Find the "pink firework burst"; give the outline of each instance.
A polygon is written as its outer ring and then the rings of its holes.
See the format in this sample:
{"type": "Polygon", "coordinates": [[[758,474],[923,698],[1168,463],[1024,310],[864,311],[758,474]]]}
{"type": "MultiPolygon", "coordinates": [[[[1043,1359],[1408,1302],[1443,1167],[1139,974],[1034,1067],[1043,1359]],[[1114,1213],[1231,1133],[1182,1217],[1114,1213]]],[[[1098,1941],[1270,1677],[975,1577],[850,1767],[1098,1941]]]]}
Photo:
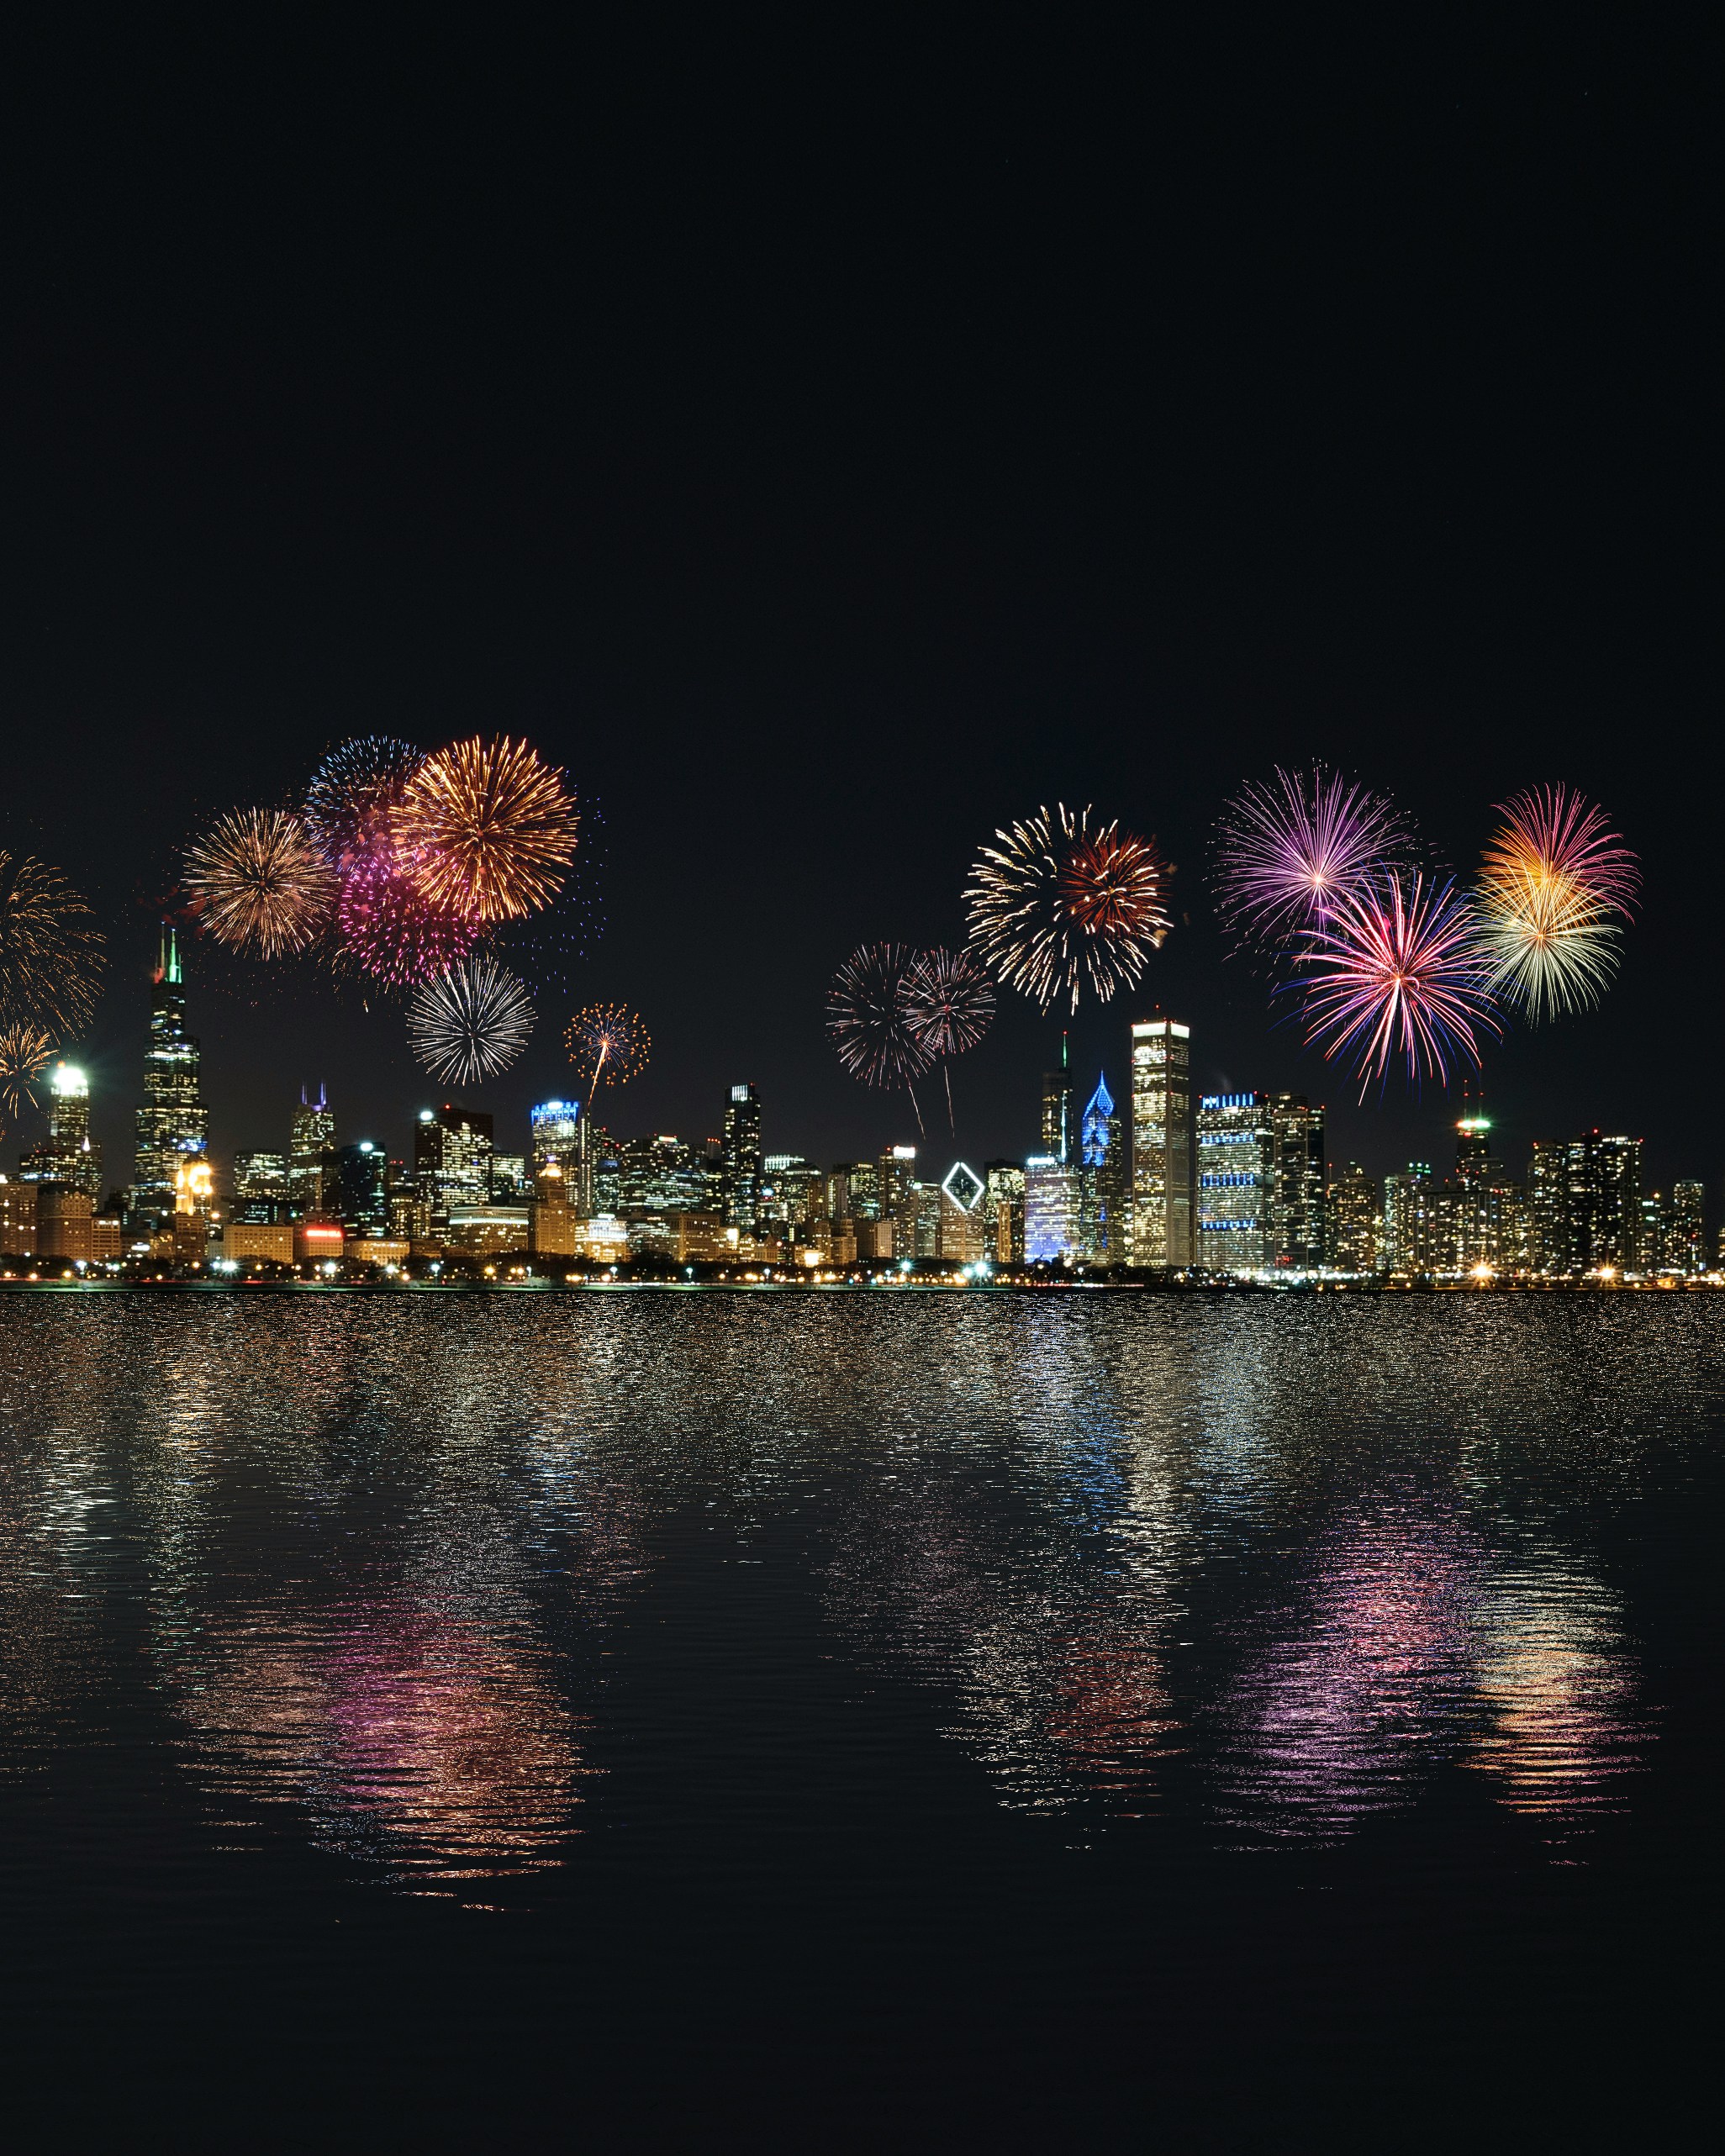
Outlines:
{"type": "Polygon", "coordinates": [[[361,854],[347,866],[335,909],[340,957],[385,986],[405,989],[441,977],[466,960],[480,937],[480,923],[458,910],[429,900],[402,857],[385,844],[361,854]]]}
{"type": "Polygon", "coordinates": [[[1391,1062],[1401,1061],[1411,1085],[1428,1073],[1446,1084],[1453,1062],[1480,1062],[1479,1033],[1501,1031],[1488,985],[1490,962],[1473,904],[1450,880],[1429,884],[1418,874],[1385,871],[1333,901],[1321,924],[1308,930],[1294,988],[1300,995],[1308,1042],[1321,1042],[1327,1057],[1355,1058],[1363,1099],[1374,1078],[1385,1083],[1391,1062]]]}
{"type": "Polygon", "coordinates": [[[936,947],[921,953],[905,978],[900,993],[908,1024],[919,1043],[933,1057],[956,1057],[977,1045],[985,1035],[994,1013],[995,999],[991,982],[981,966],[968,953],[936,947]]]}
{"type": "Polygon", "coordinates": [[[1355,892],[1408,836],[1404,821],[1390,801],[1317,764],[1309,772],[1276,769],[1273,782],[1249,783],[1223,812],[1217,853],[1216,886],[1221,911],[1235,932],[1270,942],[1323,921],[1337,902],[1355,892]]]}

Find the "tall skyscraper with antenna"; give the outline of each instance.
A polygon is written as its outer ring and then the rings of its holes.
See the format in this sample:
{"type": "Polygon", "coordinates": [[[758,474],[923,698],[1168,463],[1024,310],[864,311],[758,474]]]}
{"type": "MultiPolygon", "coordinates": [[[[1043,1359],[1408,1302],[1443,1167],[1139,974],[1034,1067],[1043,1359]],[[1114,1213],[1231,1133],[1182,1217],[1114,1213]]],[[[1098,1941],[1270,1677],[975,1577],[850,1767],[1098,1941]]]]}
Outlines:
{"type": "Polygon", "coordinates": [[[187,1153],[203,1153],[208,1147],[208,1115],[199,1092],[201,1057],[198,1041],[187,1031],[182,973],[175,930],[164,926],[153,980],[149,1047],[146,1052],[144,1080],[145,1099],[137,1110],[135,1162],[131,1211],[135,1225],[158,1233],[171,1230],[175,1205],[175,1174],[187,1153]]]}

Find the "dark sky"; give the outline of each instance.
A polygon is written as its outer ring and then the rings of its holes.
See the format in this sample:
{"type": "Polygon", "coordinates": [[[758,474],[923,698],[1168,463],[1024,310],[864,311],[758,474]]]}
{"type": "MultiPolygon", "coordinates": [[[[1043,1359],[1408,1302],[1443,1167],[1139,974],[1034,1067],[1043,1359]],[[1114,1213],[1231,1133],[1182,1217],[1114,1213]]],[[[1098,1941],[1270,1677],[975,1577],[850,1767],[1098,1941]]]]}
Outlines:
{"type": "MultiPolygon", "coordinates": [[[[1712,741],[1717,707],[1717,171],[1703,90],[1716,61],[1649,10],[1311,14],[1211,11],[1202,40],[1030,13],[780,17],[630,10],[629,32],[589,39],[587,10],[522,21],[445,12],[61,18],[53,43],[11,44],[0,607],[5,824],[100,899],[116,968],[90,1057],[112,1165],[128,1168],[156,893],[202,818],[290,794],[345,735],[525,731],[604,806],[609,926],[576,988],[637,1005],[655,1039],[650,1073],[607,1110],[615,1129],[711,1132],[733,1078],[762,1088],[768,1147],[840,1158],[909,1134],[908,1112],[841,1076],[820,1030],[826,979],[862,940],[957,941],[966,864],[997,823],[1062,798],[1156,833],[1175,862],[1179,925],[1141,999],[1083,1013],[1074,1057],[1125,1088],[1124,1026],[1154,999],[1192,1022],[1203,1083],[1300,1087],[1331,1104],[1334,1157],[1445,1159],[1450,1096],[1368,1103],[1299,1043],[1219,940],[1205,894],[1211,820],[1242,778],[1321,756],[1396,793],[1439,855],[1468,868],[1506,793],[1563,778],[1602,800],[1645,862],[1645,905],[1601,1011],[1490,1051],[1483,1084],[1507,1147],[1594,1124],[1645,1133],[1652,1176],[1722,1175],[1712,741]]],[[[344,1005],[314,983],[222,987],[189,962],[217,1152],[280,1141],[301,1079],[327,1080],[344,1131],[398,1145],[433,1086],[412,1065],[398,1011],[344,1005]]],[[[963,1152],[1023,1154],[1056,1028],[1017,1004],[956,1072],[963,1152]]],[[[562,1002],[547,1003],[530,1058],[483,1096],[519,1144],[528,1101],[560,1089],[562,1002]]]]}

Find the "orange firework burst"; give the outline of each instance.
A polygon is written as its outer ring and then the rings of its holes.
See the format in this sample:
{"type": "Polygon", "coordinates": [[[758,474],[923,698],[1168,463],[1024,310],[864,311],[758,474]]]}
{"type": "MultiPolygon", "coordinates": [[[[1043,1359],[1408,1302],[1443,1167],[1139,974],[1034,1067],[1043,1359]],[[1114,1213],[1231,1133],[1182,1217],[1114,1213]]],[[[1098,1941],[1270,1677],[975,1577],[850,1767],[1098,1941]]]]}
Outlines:
{"type": "Polygon", "coordinates": [[[588,1098],[590,1101],[599,1083],[617,1086],[629,1082],[646,1067],[651,1052],[651,1039],[639,1015],[621,1004],[593,1004],[576,1012],[564,1036],[572,1063],[588,1081],[588,1098]]]}
{"type": "Polygon", "coordinates": [[[562,873],[575,853],[578,820],[576,804],[561,772],[550,767],[525,742],[473,737],[430,755],[406,781],[391,823],[416,883],[430,902],[488,924],[521,918],[546,904],[562,888],[562,873]]]}
{"type": "Polygon", "coordinates": [[[105,963],[102,935],[92,926],[92,909],[56,871],[31,857],[18,862],[0,851],[0,1021],[40,1025],[63,1037],[83,1033],[93,1013],[105,963]]]}
{"type": "Polygon", "coordinates": [[[287,811],[248,809],[225,815],[186,855],[186,883],[198,904],[202,924],[220,941],[270,959],[303,950],[316,940],[328,923],[337,890],[335,876],[319,851],[301,818],[287,811]]]}
{"type": "Polygon", "coordinates": [[[1596,1001],[1615,972],[1622,922],[1628,918],[1639,886],[1635,857],[1610,828],[1603,812],[1562,785],[1529,790],[1500,806],[1505,821],[1486,849],[1480,874],[1479,898],[1494,990],[1521,1006],[1532,1022],[1585,1009],[1596,1001]]]}
{"type": "Polygon", "coordinates": [[[15,1022],[0,1027],[0,1099],[14,1117],[25,1104],[35,1105],[34,1085],[42,1076],[53,1050],[50,1036],[29,1022],[15,1022]]]}

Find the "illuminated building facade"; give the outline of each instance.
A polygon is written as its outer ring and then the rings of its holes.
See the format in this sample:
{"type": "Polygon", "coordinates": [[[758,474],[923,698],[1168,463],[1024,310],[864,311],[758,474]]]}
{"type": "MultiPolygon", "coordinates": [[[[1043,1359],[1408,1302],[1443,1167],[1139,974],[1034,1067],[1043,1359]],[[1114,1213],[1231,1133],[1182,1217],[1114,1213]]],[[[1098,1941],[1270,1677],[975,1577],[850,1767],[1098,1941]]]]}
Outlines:
{"type": "Polygon", "coordinates": [[[251,1150],[235,1152],[233,1165],[233,1200],[229,1220],[252,1225],[272,1224],[288,1218],[289,1186],[288,1156],[282,1152],[251,1150]]]}
{"type": "Polygon", "coordinates": [[[1132,1254],[1135,1266],[1180,1268],[1194,1262],[1194,1185],[1191,1072],[1190,1028],[1159,1017],[1132,1024],[1132,1254]]]}
{"type": "Polygon", "coordinates": [[[721,1143],[723,1218],[725,1225],[752,1232],[759,1215],[762,1176],[760,1101],[752,1083],[746,1083],[731,1086],[724,1118],[721,1143]]]}
{"type": "Polygon", "coordinates": [[[1068,1061],[1068,1039],[1063,1031],[1061,1067],[1044,1074],[1042,1083],[1041,1125],[1041,1154],[1068,1166],[1075,1163],[1079,1136],[1074,1104],[1074,1092],[1068,1061]]]}
{"type": "Polygon", "coordinates": [[[1641,1231],[1640,1140],[1595,1131],[1558,1145],[1535,1143],[1530,1169],[1532,1258],[1538,1269],[1550,1277],[1576,1278],[1599,1273],[1618,1273],[1638,1267],[1641,1231]]]}
{"type": "Polygon", "coordinates": [[[884,1150],[877,1164],[877,1219],[892,1226],[890,1255],[915,1257],[916,1241],[916,1147],[899,1145],[884,1150]]]}
{"type": "Polygon", "coordinates": [[[39,1185],[34,1182],[10,1181],[0,1176],[0,1257],[27,1257],[35,1252],[38,1221],[39,1185]]]}
{"type": "Polygon", "coordinates": [[[367,1139],[335,1150],[330,1157],[330,1169],[324,1192],[324,1210],[327,1216],[340,1221],[350,1241],[366,1237],[388,1237],[392,1228],[386,1176],[387,1156],[383,1149],[367,1139]]]}
{"type": "Polygon", "coordinates": [[[164,931],[153,980],[149,1046],[145,1056],[143,1104],[137,1109],[135,1168],[130,1210],[135,1224],[150,1231],[165,1232],[171,1227],[175,1215],[176,1174],[184,1155],[206,1150],[209,1118],[199,1091],[200,1054],[198,1041],[186,1031],[184,989],[176,934],[171,928],[164,931]]]}
{"type": "Polygon", "coordinates": [[[824,1216],[826,1178],[812,1162],[799,1156],[779,1155],[765,1157],[761,1217],[789,1224],[810,1222],[824,1216]]]}
{"type": "Polygon", "coordinates": [[[493,1155],[493,1120],[490,1113],[446,1104],[436,1110],[421,1110],[415,1128],[414,1178],[417,1192],[429,1205],[434,1226],[446,1222],[456,1205],[482,1206],[490,1204],[493,1155]]]}
{"type": "Polygon", "coordinates": [[[182,1262],[201,1263],[206,1256],[215,1213],[213,1169],[205,1154],[187,1149],[180,1155],[175,1174],[175,1206],[172,1224],[173,1255],[182,1262]]]}
{"type": "Polygon", "coordinates": [[[1012,1265],[1024,1262],[1026,1243],[1026,1173],[1021,1164],[995,1159],[984,1163],[984,1208],[993,1234],[992,1257],[998,1264],[1012,1265]]]}
{"type": "Polygon", "coordinates": [[[1332,1174],[1328,1181],[1326,1211],[1326,1262],[1337,1271],[1371,1274],[1379,1268],[1384,1199],[1376,1182],[1357,1162],[1348,1162],[1339,1174],[1332,1174]]]}
{"type": "Polygon", "coordinates": [[[1089,1261],[1103,1266],[1130,1262],[1131,1169],[1122,1121],[1106,1084],[1105,1073],[1099,1073],[1099,1083],[1083,1112],[1079,1129],[1080,1200],[1082,1208],[1081,1241],[1089,1261]]]}
{"type": "Polygon", "coordinates": [[[1196,1120],[1197,1190],[1199,1213],[1198,1262],[1213,1271],[1240,1273],[1261,1269],[1269,1259],[1272,1135],[1268,1096],[1254,1092],[1200,1096],[1196,1120]]]}
{"type": "Polygon", "coordinates": [[[644,1212],[670,1213],[699,1210],[705,1192],[702,1168],[691,1147],[672,1134],[657,1134],[624,1142],[616,1148],[620,1166],[617,1209],[626,1217],[644,1212]]]}
{"type": "Polygon", "coordinates": [[[1272,1264],[1307,1270],[1324,1265],[1327,1244],[1324,1109],[1310,1105],[1304,1095],[1280,1092],[1269,1096],[1270,1150],[1268,1259],[1272,1264]]]}
{"type": "Polygon", "coordinates": [[[1068,1264],[1081,1261],[1083,1255],[1078,1173],[1052,1155],[1035,1155],[1025,1161],[1024,1249],[1026,1262],[1068,1264]]]}
{"type": "Polygon", "coordinates": [[[26,1152],[20,1163],[21,1180],[52,1181],[88,1195],[93,1205],[102,1196],[103,1161],[100,1143],[91,1139],[88,1078],[81,1068],[63,1062],[55,1065],[50,1081],[49,1124],[46,1136],[26,1152]]]}
{"type": "Polygon", "coordinates": [[[534,1105],[530,1111],[530,1155],[531,1173],[535,1183],[550,1163],[555,1162],[567,1184],[576,1181],[579,1150],[581,1110],[579,1103],[554,1099],[534,1105]]]}
{"type": "Polygon", "coordinates": [[[1700,1180],[1681,1179],[1673,1184],[1666,1216],[1663,1260],[1666,1268],[1685,1275],[1698,1275],[1707,1271],[1705,1225],[1705,1189],[1700,1180]]]}
{"type": "Polygon", "coordinates": [[[1392,1274],[1410,1275],[1430,1270],[1434,1263],[1434,1222],[1432,1168],[1429,1163],[1410,1162],[1405,1170],[1385,1177],[1379,1249],[1380,1268],[1392,1274]]]}
{"type": "Polygon", "coordinates": [[[335,1118],[321,1083],[316,1101],[310,1100],[308,1089],[303,1086],[300,1101],[293,1114],[288,1161],[288,1196],[292,1217],[304,1220],[319,1217],[324,1208],[324,1183],[328,1156],[334,1151],[336,1141],[335,1118]]]}

